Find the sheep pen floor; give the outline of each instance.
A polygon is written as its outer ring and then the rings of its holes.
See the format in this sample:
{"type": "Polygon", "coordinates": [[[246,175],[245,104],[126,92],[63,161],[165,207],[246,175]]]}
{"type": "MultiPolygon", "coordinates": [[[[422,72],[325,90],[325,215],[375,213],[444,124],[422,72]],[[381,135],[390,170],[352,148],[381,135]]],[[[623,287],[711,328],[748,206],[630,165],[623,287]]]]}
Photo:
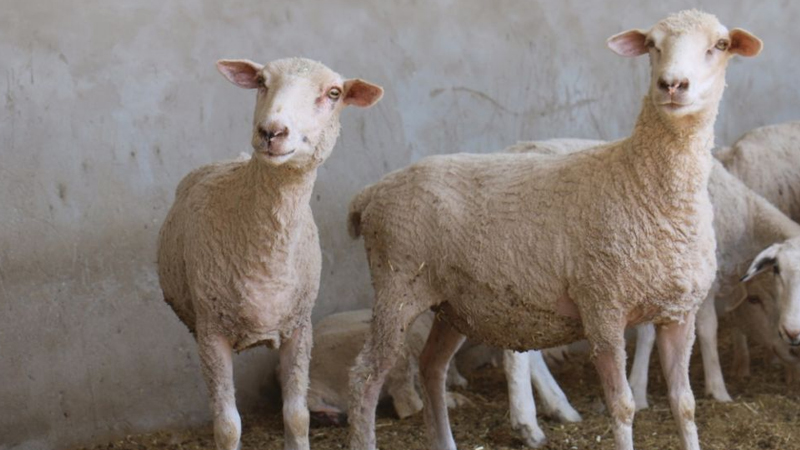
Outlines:
{"type": "MultiPolygon", "coordinates": [[[[800,384],[787,385],[783,369],[773,366],[763,350],[752,348],[753,359],[752,376],[745,380],[728,379],[728,388],[735,402],[723,404],[703,396],[702,367],[696,346],[692,361],[692,384],[697,400],[696,416],[702,448],[707,450],[760,449],[800,450],[800,384]]],[[[450,412],[451,423],[458,448],[464,450],[505,450],[526,448],[510,428],[505,380],[501,368],[486,366],[468,375],[470,387],[458,391],[470,399],[472,404],[450,412]]],[[[614,449],[611,423],[603,405],[601,390],[594,367],[581,355],[563,363],[552,370],[574,406],[583,415],[583,423],[561,424],[539,416],[540,423],[548,438],[548,443],[542,448],[551,450],[614,449]]],[[[676,449],[680,448],[674,423],[664,394],[665,387],[655,351],[651,367],[649,408],[636,414],[634,422],[634,439],[636,448],[648,450],[676,449]]],[[[214,450],[212,426],[208,425],[196,429],[172,430],[133,436],[80,450],[147,450],[214,450]]],[[[391,417],[391,408],[381,407],[377,421],[378,447],[382,450],[427,449],[421,413],[401,421],[391,417]]],[[[278,450],[283,448],[283,430],[280,415],[243,415],[242,449],[278,450]]],[[[347,428],[312,427],[310,434],[311,448],[317,450],[340,449],[347,448],[347,428]]],[[[725,374],[729,374],[730,350],[723,347],[721,357],[725,374]]]]}

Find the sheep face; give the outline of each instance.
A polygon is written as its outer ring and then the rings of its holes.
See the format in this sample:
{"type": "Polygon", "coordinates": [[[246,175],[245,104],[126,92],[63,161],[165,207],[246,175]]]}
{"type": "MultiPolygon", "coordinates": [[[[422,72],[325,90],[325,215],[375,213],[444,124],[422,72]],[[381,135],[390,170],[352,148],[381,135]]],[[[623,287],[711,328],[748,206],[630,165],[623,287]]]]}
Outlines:
{"type": "MultiPolygon", "coordinates": [[[[783,340],[793,346],[800,346],[800,238],[794,238],[782,243],[774,244],[761,252],[751,264],[742,281],[749,282],[758,274],[771,270],[772,283],[771,292],[778,310],[778,318],[773,322],[783,340]]],[[[757,283],[748,283],[747,287],[748,291],[752,290],[757,283]]]]}
{"type": "Polygon", "coordinates": [[[780,324],[781,309],[777,299],[775,285],[771,275],[764,274],[758,276],[747,286],[746,295],[741,298],[733,313],[738,325],[745,330],[746,334],[777,356],[784,362],[788,364],[800,364],[800,349],[789,344],[780,333],[774,331],[780,324]]]}
{"type": "Polygon", "coordinates": [[[217,62],[218,69],[228,80],[240,87],[258,90],[253,122],[252,143],[255,158],[273,166],[285,165],[296,168],[315,168],[329,156],[339,132],[339,114],[345,105],[367,107],[377,102],[382,96],[382,88],[359,79],[344,80],[340,75],[318,62],[300,58],[289,58],[271,62],[263,66],[247,60],[222,60],[217,62]]]}
{"type": "Polygon", "coordinates": [[[725,83],[725,71],[728,61],[733,55],[754,56],[760,52],[762,45],[760,40],[746,31],[739,29],[729,31],[712,15],[695,10],[689,10],[674,14],[659,22],[649,30],[630,30],[610,37],[607,45],[618,54],[631,57],[646,54],[650,56],[651,82],[648,96],[656,107],[668,116],[677,117],[689,116],[715,107],[721,98],[725,83]]]}

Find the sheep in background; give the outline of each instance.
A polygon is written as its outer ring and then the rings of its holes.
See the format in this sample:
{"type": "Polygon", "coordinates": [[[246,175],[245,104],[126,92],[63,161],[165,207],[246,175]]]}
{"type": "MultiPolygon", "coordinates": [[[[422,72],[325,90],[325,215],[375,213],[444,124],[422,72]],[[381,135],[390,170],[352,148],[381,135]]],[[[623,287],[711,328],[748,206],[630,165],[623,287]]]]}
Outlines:
{"type": "MultiPolygon", "coordinates": [[[[313,419],[320,424],[342,426],[346,425],[347,395],[347,373],[366,340],[372,315],[370,309],[362,309],[329,315],[314,325],[312,354],[309,371],[308,407],[313,419]]],[[[419,316],[411,326],[407,334],[402,354],[390,372],[381,398],[392,397],[395,411],[400,419],[413,415],[422,409],[422,401],[416,389],[418,369],[417,359],[423,347],[433,322],[433,313],[428,312],[419,316]]],[[[448,370],[448,386],[466,387],[467,381],[460,374],[453,363],[448,370]]],[[[448,407],[453,408],[468,402],[466,398],[459,394],[448,392],[448,407]]]]}
{"type": "Polygon", "coordinates": [[[796,121],[756,128],[743,135],[729,148],[722,149],[714,154],[733,175],[740,179],[749,187],[762,196],[795,221],[800,222],[800,121],[796,121]]]}
{"type": "MultiPolygon", "coordinates": [[[[375,410],[382,383],[402,347],[404,333],[417,315],[432,307],[439,312],[420,360],[426,428],[432,449],[455,449],[445,404],[445,369],[465,336],[505,348],[521,350],[549,347],[588,338],[613,420],[616,449],[632,449],[633,398],[625,374],[624,328],[628,325],[651,321],[659,325],[658,341],[672,408],[684,449],[699,449],[687,368],[694,336],[694,315],[712,284],[716,269],[712,211],[706,186],[712,165],[713,127],[725,83],[724,76],[728,60],[735,54],[753,56],[760,51],[762,42],[744,30],[726,30],[714,16],[692,10],[672,15],[647,32],[633,30],[610,37],[609,46],[624,57],[650,53],[652,81],[632,136],[622,141],[566,156],[503,154],[475,155],[463,154],[429,157],[362,190],[351,202],[348,224],[351,235],[364,237],[376,297],[371,333],[351,372],[350,443],[351,450],[375,449],[375,410]]],[[[545,438],[524,427],[520,430],[527,445],[540,446],[545,438]]]]}
{"type": "Polygon", "coordinates": [[[235,403],[231,354],[260,344],[280,351],[284,407],[285,449],[308,449],[308,411],[306,406],[307,374],[311,342],[311,310],[318,292],[321,264],[318,236],[309,201],[319,165],[330,155],[340,130],[339,114],[345,105],[369,106],[380,100],[382,88],[357,79],[346,80],[319,62],[298,58],[276,60],[264,66],[245,60],[222,60],[216,63],[220,72],[238,87],[257,90],[252,137],[253,157],[206,165],[189,173],[179,184],[173,204],[160,231],[158,250],[158,271],[164,298],[197,340],[203,373],[210,392],[216,445],[219,450],[238,449],[242,425],[235,403]]]}

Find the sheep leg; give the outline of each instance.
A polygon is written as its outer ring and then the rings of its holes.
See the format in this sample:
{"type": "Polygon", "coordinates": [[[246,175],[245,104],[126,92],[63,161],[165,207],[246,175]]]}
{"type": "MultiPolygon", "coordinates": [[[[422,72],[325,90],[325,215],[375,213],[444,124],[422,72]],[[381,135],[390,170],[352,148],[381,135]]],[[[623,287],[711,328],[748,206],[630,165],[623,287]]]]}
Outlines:
{"type": "Polygon", "coordinates": [[[705,393],[720,402],[729,402],[733,400],[727,391],[721,369],[718,350],[717,338],[718,322],[714,302],[714,295],[710,292],[701,305],[697,313],[697,334],[700,344],[702,358],[705,378],[705,393]]]}
{"type": "Polygon", "coordinates": [[[199,352],[202,370],[211,398],[211,407],[214,423],[214,434],[217,450],[235,450],[239,448],[241,432],[241,420],[236,407],[233,378],[232,347],[225,337],[215,334],[207,334],[198,327],[198,340],[199,352]]]}
{"type": "Polygon", "coordinates": [[[312,341],[310,318],[305,323],[294,330],[291,337],[283,342],[279,350],[281,383],[283,400],[284,450],[309,450],[309,411],[307,405],[307,393],[309,381],[308,374],[312,341]]]}
{"type": "Polygon", "coordinates": [[[350,372],[349,388],[350,392],[348,417],[350,426],[350,449],[355,450],[372,450],[376,449],[375,426],[375,412],[384,380],[394,364],[404,345],[406,333],[414,319],[428,307],[400,302],[394,302],[402,298],[408,298],[403,288],[389,289],[382,289],[375,282],[376,298],[369,335],[350,372]]]}
{"type": "Polygon", "coordinates": [[[649,374],[649,364],[655,340],[655,327],[650,323],[637,325],[636,349],[630,376],[630,385],[632,390],[637,411],[648,408],[647,393],[647,389],[649,374]]]}
{"type": "Polygon", "coordinates": [[[540,447],[546,443],[546,436],[538,425],[536,418],[536,410],[531,383],[531,365],[527,354],[504,349],[503,354],[503,364],[507,380],[511,423],[512,427],[527,446],[534,448],[540,447]]]}
{"type": "Polygon", "coordinates": [[[446,384],[448,366],[453,356],[465,340],[465,336],[461,334],[446,322],[436,317],[425,345],[420,356],[419,365],[424,405],[423,413],[429,440],[429,447],[433,450],[457,450],[448,419],[446,384]]]}
{"type": "Polygon", "coordinates": [[[582,419],[579,413],[572,407],[563,391],[550,372],[541,352],[537,350],[526,352],[529,360],[531,380],[542,402],[543,408],[546,414],[557,419],[562,422],[580,422],[582,419]]]}
{"type": "Polygon", "coordinates": [[[408,348],[406,348],[403,355],[395,364],[387,376],[386,382],[388,394],[392,397],[395,411],[401,420],[416,413],[423,409],[423,402],[418,393],[415,385],[415,381],[418,369],[415,359],[415,355],[411,355],[408,348]]]}
{"type": "Polygon", "coordinates": [[[616,450],[633,450],[632,426],[635,410],[635,405],[630,387],[628,383],[625,371],[625,364],[626,358],[624,332],[624,319],[619,319],[615,325],[608,327],[610,322],[605,322],[606,328],[602,329],[586,326],[586,332],[593,350],[593,361],[600,378],[604,392],[607,406],[614,422],[613,429],[616,446],[616,450]]]}
{"type": "Polygon", "coordinates": [[[468,387],[468,382],[466,378],[461,374],[457,367],[455,358],[452,358],[449,365],[447,373],[447,386],[451,387],[454,386],[464,388],[468,387]]]}
{"type": "Polygon", "coordinates": [[[657,341],[660,358],[668,390],[669,403],[679,430],[683,450],[700,450],[696,425],[694,420],[695,406],[695,400],[691,388],[689,378],[689,363],[693,344],[695,337],[695,313],[689,313],[682,322],[673,322],[659,326],[657,332],[657,341]]]}
{"type": "Polygon", "coordinates": [[[750,376],[750,358],[748,344],[746,335],[740,330],[734,328],[733,335],[733,363],[734,373],[737,378],[742,379],[750,376]]]}

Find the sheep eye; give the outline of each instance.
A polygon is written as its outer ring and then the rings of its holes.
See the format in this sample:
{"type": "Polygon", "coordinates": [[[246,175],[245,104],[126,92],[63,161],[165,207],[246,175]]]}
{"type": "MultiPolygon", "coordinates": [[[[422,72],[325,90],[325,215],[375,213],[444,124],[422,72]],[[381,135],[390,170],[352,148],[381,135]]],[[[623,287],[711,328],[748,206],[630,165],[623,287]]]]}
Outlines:
{"type": "Polygon", "coordinates": [[[650,40],[648,40],[645,42],[645,46],[650,49],[651,49],[655,47],[655,45],[654,41],[650,40]]]}
{"type": "Polygon", "coordinates": [[[750,304],[759,304],[761,303],[761,299],[757,296],[749,296],[748,295],[747,300],[750,304]]]}
{"type": "Polygon", "coordinates": [[[716,43],[715,48],[721,51],[725,51],[729,48],[729,44],[730,45],[728,41],[723,39],[721,39],[716,43]]]}
{"type": "Polygon", "coordinates": [[[341,95],[341,89],[337,87],[334,87],[329,90],[328,94],[327,94],[329,98],[333,100],[337,100],[341,95]]]}

